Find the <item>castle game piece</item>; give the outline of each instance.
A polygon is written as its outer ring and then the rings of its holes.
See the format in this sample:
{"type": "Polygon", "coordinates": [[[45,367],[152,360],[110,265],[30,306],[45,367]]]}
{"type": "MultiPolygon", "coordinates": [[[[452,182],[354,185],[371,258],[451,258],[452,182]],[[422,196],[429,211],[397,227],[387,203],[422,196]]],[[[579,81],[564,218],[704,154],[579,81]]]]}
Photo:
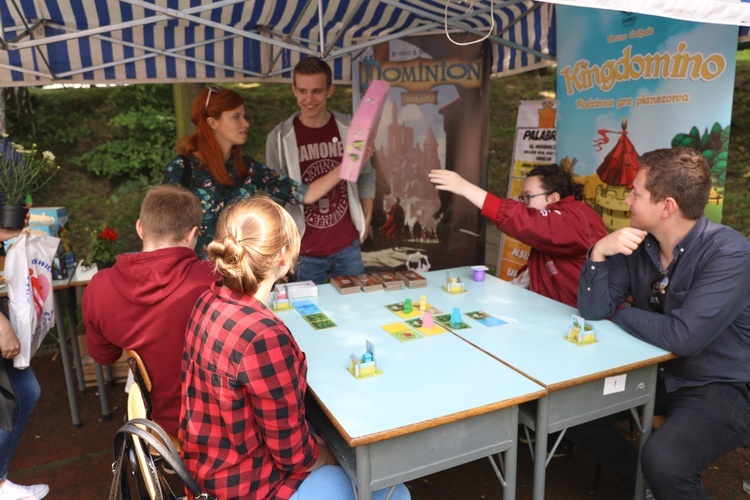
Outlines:
{"type": "Polygon", "coordinates": [[[398,278],[399,278],[405,283],[408,288],[416,288],[423,287],[427,286],[427,279],[422,276],[416,272],[407,270],[397,271],[395,273],[398,278]]]}
{"type": "Polygon", "coordinates": [[[397,277],[395,273],[387,271],[380,272],[376,272],[372,273],[373,278],[377,281],[381,283],[386,290],[396,290],[404,288],[404,283],[401,279],[397,277]]]}
{"type": "Polygon", "coordinates": [[[420,298],[420,303],[419,307],[420,311],[425,312],[427,309],[426,295],[421,295],[420,298]]]}
{"type": "Polygon", "coordinates": [[[292,308],[291,301],[288,297],[286,292],[287,291],[283,290],[278,292],[272,292],[271,297],[270,304],[272,310],[277,311],[287,310],[292,308]]]}
{"type": "Polygon", "coordinates": [[[357,282],[353,276],[339,276],[331,278],[331,285],[339,291],[339,293],[344,294],[358,293],[362,291],[361,285],[357,282]]]}
{"type": "Polygon", "coordinates": [[[359,357],[352,353],[350,356],[350,364],[348,370],[354,377],[358,379],[380,375],[384,372],[378,369],[374,353],[374,346],[368,339],[366,342],[366,352],[360,357],[359,357]]]}
{"type": "Polygon", "coordinates": [[[460,277],[452,277],[450,273],[451,272],[447,272],[446,279],[444,286],[444,290],[449,293],[454,294],[459,294],[465,292],[464,284],[460,277]]]}
{"type": "Polygon", "coordinates": [[[584,318],[576,315],[572,315],[571,323],[568,329],[568,334],[564,338],[570,342],[579,345],[583,345],[595,343],[597,342],[595,329],[591,325],[587,325],[584,318]]]}
{"type": "Polygon", "coordinates": [[[379,291],[383,290],[383,285],[379,282],[374,279],[371,275],[365,274],[360,274],[353,277],[356,282],[360,285],[362,291],[366,292],[379,291]]]}

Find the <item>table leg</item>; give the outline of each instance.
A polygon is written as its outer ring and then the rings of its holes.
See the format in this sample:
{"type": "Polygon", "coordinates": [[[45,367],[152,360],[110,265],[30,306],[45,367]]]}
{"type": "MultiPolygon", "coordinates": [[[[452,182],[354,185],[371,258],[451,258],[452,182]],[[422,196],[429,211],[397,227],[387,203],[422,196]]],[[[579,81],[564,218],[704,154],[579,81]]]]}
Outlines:
{"type": "Polygon", "coordinates": [[[512,443],[511,448],[504,452],[505,472],[505,482],[503,492],[503,499],[514,499],[516,495],[517,465],[518,433],[518,407],[516,406],[512,414],[510,426],[512,443]]]}
{"type": "Polygon", "coordinates": [[[649,384],[651,396],[643,408],[641,423],[642,428],[639,443],[638,465],[636,475],[635,500],[642,500],[645,496],[646,486],[646,482],[642,472],[641,456],[641,452],[652,431],[653,420],[655,408],[655,401],[658,371],[658,365],[653,365],[650,373],[649,384]]]}
{"type": "Polygon", "coordinates": [[[371,470],[369,445],[362,445],[356,447],[357,490],[358,491],[357,500],[372,500],[371,479],[371,470]]]}
{"type": "Polygon", "coordinates": [[[111,421],[112,415],[108,403],[108,398],[106,392],[105,381],[104,379],[102,366],[98,363],[95,363],[95,367],[96,371],[100,402],[102,418],[105,421],[111,421]]]}
{"type": "Polygon", "coordinates": [[[64,327],[64,317],[62,312],[59,291],[53,293],[55,307],[56,325],[59,347],[60,345],[60,355],[62,362],[65,382],[70,408],[72,423],[74,427],[80,427],[81,423],[77,403],[70,357],[67,342],[67,338],[64,327]]]}
{"type": "Polygon", "coordinates": [[[537,410],[535,426],[535,433],[533,475],[533,483],[532,498],[535,500],[543,500],[545,491],[546,469],[547,459],[546,461],[549,411],[549,397],[545,396],[537,401],[537,410]]]}
{"type": "Polygon", "coordinates": [[[80,393],[86,393],[86,388],[78,340],[77,323],[77,308],[76,297],[74,288],[66,288],[69,319],[72,331],[71,332],[71,347],[75,369],[79,387],[80,393]]]}

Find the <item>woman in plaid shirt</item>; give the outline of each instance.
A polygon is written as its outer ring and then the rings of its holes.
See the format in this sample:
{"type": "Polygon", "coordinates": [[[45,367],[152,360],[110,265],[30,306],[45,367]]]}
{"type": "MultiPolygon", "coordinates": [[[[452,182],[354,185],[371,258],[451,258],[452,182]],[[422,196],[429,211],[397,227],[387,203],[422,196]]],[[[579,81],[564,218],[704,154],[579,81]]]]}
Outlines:
{"type": "MultiPolygon", "coordinates": [[[[235,203],[223,211],[217,224],[216,239],[207,246],[208,256],[224,279],[198,299],[187,328],[182,364],[183,375],[180,438],[182,458],[202,488],[221,499],[285,499],[289,498],[354,499],[352,484],[321,439],[312,433],[305,417],[306,359],[290,332],[278,317],[264,305],[275,282],[292,269],[299,252],[300,236],[291,216],[281,207],[267,198],[257,197],[235,203]]],[[[408,489],[398,484],[391,498],[409,499],[408,489]]],[[[374,497],[386,498],[387,490],[380,490],[374,497]]]]}

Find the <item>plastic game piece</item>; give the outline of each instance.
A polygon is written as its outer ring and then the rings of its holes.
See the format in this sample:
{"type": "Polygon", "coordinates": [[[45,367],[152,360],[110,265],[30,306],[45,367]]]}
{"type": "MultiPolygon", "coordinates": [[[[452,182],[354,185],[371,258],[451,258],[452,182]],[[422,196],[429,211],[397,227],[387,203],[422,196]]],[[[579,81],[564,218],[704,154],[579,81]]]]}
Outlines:
{"type": "Polygon", "coordinates": [[[420,303],[419,308],[422,312],[426,311],[427,306],[426,297],[425,295],[421,295],[420,298],[420,303]]]}
{"type": "Polygon", "coordinates": [[[403,309],[404,313],[409,314],[413,312],[413,307],[411,299],[405,299],[404,303],[404,307],[403,309]]]}
{"type": "Polygon", "coordinates": [[[431,329],[435,326],[434,319],[432,315],[433,314],[428,311],[427,312],[426,311],[422,320],[422,326],[427,329],[431,329]]]}
{"type": "Polygon", "coordinates": [[[462,323],[462,321],[460,311],[458,307],[454,307],[451,314],[450,321],[451,324],[456,325],[462,323]]]}
{"type": "Polygon", "coordinates": [[[378,369],[374,351],[374,346],[368,339],[366,342],[366,352],[360,357],[359,357],[353,353],[350,356],[350,361],[348,371],[357,379],[380,375],[384,372],[378,369]]]}

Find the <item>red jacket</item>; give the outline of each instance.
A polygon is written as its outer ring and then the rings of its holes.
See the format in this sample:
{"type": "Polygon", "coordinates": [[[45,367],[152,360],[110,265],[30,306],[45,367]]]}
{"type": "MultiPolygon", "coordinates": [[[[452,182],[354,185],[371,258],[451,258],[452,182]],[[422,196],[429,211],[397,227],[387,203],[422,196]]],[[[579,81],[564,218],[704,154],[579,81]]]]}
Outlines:
{"type": "Polygon", "coordinates": [[[119,255],[113,267],[96,273],[86,288],[83,298],[83,317],[86,328],[86,342],[89,353],[96,362],[106,365],[115,362],[125,349],[134,349],[140,354],[152,381],[152,418],[171,434],[177,436],[181,398],[181,361],[187,324],[196,300],[216,280],[209,262],[198,259],[194,251],[185,247],[175,247],[146,252],[119,255]]]}
{"type": "Polygon", "coordinates": [[[587,251],[600,239],[608,233],[601,218],[588,204],[569,196],[556,203],[549,204],[546,210],[541,211],[529,208],[522,202],[500,198],[488,193],[482,208],[482,214],[492,220],[499,230],[532,247],[527,264],[529,274],[530,290],[545,296],[577,308],[577,293],[580,271],[586,257],[587,251]]]}

